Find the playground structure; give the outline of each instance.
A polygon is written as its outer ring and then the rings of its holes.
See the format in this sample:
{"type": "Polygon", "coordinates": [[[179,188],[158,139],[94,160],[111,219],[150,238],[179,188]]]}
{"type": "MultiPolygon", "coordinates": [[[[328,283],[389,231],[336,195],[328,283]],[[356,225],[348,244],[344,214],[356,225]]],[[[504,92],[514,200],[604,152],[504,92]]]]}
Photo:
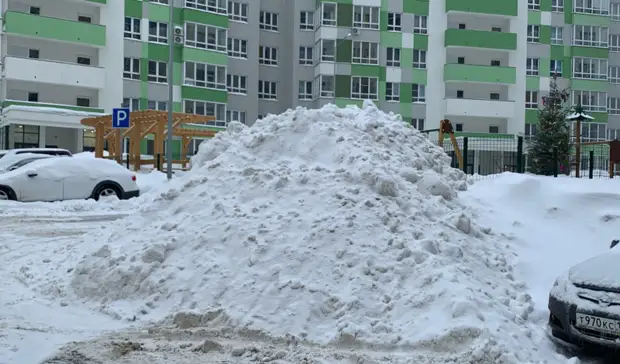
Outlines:
{"type": "MultiPolygon", "coordinates": [[[[575,134],[575,159],[574,163],[575,173],[575,177],[579,178],[581,171],[582,147],[586,149],[591,149],[586,147],[604,146],[608,146],[608,172],[610,178],[614,178],[616,165],[620,163],[620,140],[612,140],[589,142],[581,142],[581,130],[582,122],[580,119],[576,119],[575,134]]],[[[589,152],[591,156],[595,153],[591,150],[589,152]]],[[[591,171],[593,167],[590,164],[589,168],[591,171]]]]}
{"type": "Polygon", "coordinates": [[[457,140],[455,136],[453,127],[449,119],[444,119],[440,121],[440,126],[438,129],[434,129],[424,130],[423,133],[438,132],[439,134],[438,143],[439,147],[443,147],[444,140],[446,135],[448,135],[450,140],[459,165],[459,169],[464,170],[464,161],[462,153],[458,145],[457,140]]]}
{"type": "MultiPolygon", "coordinates": [[[[95,132],[95,157],[114,159],[120,164],[125,160],[128,166],[133,166],[134,171],[140,170],[143,165],[152,165],[161,170],[165,162],[164,157],[164,143],[169,131],[167,127],[168,111],[146,110],[144,111],[131,111],[130,116],[131,124],[129,128],[123,129],[113,127],[112,115],[106,115],[82,119],[80,124],[93,128],[95,132]],[[141,148],[141,142],[149,135],[153,135],[154,143],[153,159],[142,159],[141,148]],[[123,141],[126,138],[130,139],[126,157],[128,159],[123,158],[123,141]],[[104,157],[106,142],[109,155],[104,157]]],[[[212,138],[217,131],[201,130],[198,127],[216,119],[212,116],[206,116],[174,112],[173,117],[173,123],[172,136],[181,138],[181,160],[172,160],[172,164],[180,164],[184,170],[189,162],[187,157],[191,140],[195,138],[212,138]]]]}

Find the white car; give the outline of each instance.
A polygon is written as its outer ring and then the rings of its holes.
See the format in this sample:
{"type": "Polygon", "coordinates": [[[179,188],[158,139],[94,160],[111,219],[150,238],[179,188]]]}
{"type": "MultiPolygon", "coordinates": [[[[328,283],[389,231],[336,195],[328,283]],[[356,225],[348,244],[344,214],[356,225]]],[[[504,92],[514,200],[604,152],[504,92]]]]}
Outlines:
{"type": "Polygon", "coordinates": [[[30,153],[25,153],[21,154],[10,154],[0,159],[0,173],[12,170],[22,166],[35,160],[55,157],[51,155],[30,153]]]}
{"type": "Polygon", "coordinates": [[[114,161],[96,158],[43,158],[26,164],[13,170],[0,174],[0,200],[12,200],[25,202],[40,201],[54,201],[92,198],[96,200],[105,197],[116,197],[120,199],[127,199],[139,196],[139,188],[136,182],[136,175],[114,161]]]}
{"type": "Polygon", "coordinates": [[[0,158],[3,158],[9,156],[21,154],[40,154],[54,156],[65,156],[69,157],[73,155],[69,150],[60,148],[19,148],[13,149],[0,151],[0,158]]]}

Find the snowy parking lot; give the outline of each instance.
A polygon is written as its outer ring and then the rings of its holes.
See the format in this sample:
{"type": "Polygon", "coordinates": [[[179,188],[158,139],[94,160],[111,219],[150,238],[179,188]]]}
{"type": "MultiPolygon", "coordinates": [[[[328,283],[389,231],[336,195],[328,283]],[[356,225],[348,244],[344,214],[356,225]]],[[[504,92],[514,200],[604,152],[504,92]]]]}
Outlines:
{"type": "Polygon", "coordinates": [[[299,110],[265,118],[250,129],[237,124],[204,146],[193,162],[194,169],[168,183],[157,173],[142,176],[140,198],[124,201],[73,201],[23,204],[6,201],[0,203],[0,364],[147,364],[233,363],[350,364],[354,363],[429,364],[549,364],[606,363],[601,359],[579,359],[553,344],[547,333],[547,295],[557,276],[579,261],[607,250],[620,229],[620,195],[616,180],[592,180],[538,177],[508,173],[471,184],[461,172],[449,168],[449,159],[421,134],[371,106],[364,109],[299,110]]]}

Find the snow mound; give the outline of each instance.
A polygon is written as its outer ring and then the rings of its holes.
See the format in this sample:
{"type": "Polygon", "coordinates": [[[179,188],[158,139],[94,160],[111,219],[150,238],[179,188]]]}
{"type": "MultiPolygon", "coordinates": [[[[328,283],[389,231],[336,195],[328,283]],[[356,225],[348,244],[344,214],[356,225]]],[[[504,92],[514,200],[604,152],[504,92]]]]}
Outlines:
{"type": "Polygon", "coordinates": [[[196,324],[221,325],[239,330],[252,328],[274,336],[292,334],[314,342],[342,345],[372,344],[376,348],[428,349],[433,352],[460,355],[476,363],[527,363],[535,345],[526,321],[533,307],[522,283],[514,281],[509,250],[489,229],[474,224],[472,212],[458,201],[457,191],[468,189],[464,173],[449,167],[449,158],[422,134],[404,123],[398,116],[381,112],[370,102],[362,108],[352,107],[342,109],[329,105],[317,110],[297,109],[264,118],[249,128],[237,123],[202,145],[189,173],[152,193],[153,199],[144,203],[138,214],[119,223],[115,228],[87,238],[97,249],[75,267],[71,281],[72,293],[87,301],[97,300],[106,312],[140,320],[159,319],[182,313],[196,324]]]}

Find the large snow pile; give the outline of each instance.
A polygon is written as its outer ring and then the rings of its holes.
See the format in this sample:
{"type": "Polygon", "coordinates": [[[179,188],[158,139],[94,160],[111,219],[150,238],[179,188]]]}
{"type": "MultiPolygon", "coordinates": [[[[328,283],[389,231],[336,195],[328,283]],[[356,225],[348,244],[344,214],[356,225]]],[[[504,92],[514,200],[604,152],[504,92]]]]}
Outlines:
{"type": "Polygon", "coordinates": [[[469,210],[458,201],[457,190],[466,190],[465,175],[449,166],[448,156],[395,115],[386,115],[369,102],[361,109],[354,107],[340,109],[330,105],[318,110],[297,109],[263,119],[250,128],[235,123],[200,148],[199,154],[192,160],[193,170],[155,193],[152,201],[144,205],[139,213],[112,229],[89,238],[98,248],[74,269],[71,284],[74,293],[86,301],[97,300],[106,311],[137,320],[160,319],[177,312],[197,312],[203,324],[256,329],[271,335],[293,334],[319,343],[346,344],[363,343],[428,351],[452,360],[462,359],[469,363],[525,363],[539,360],[531,330],[526,324],[533,305],[522,283],[514,281],[508,247],[489,229],[475,225],[469,210]]]}

